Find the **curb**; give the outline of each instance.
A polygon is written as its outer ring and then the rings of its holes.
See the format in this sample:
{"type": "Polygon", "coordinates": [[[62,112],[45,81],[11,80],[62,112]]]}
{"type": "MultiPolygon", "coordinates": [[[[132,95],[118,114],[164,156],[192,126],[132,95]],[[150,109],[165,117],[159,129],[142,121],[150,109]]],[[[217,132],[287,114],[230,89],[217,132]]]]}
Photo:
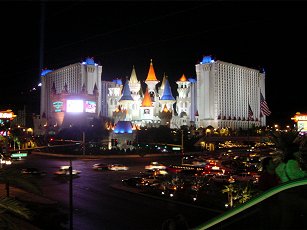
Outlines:
{"type": "Polygon", "coordinates": [[[143,156],[137,155],[139,154],[115,155],[80,155],[64,154],[48,153],[42,152],[38,152],[34,151],[30,154],[45,156],[55,157],[70,158],[75,158],[92,159],[111,158],[140,158],[144,157],[165,156],[179,156],[175,154],[147,154],[143,156]]]}

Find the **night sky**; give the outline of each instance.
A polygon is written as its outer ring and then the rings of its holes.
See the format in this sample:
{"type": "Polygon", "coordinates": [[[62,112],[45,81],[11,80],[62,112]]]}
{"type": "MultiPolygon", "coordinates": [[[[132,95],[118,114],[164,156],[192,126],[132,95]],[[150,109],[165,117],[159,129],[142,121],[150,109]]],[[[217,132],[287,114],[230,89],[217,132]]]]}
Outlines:
{"type": "Polygon", "coordinates": [[[32,90],[40,81],[39,75],[41,68],[54,69],[85,60],[86,57],[93,57],[95,61],[103,66],[102,79],[107,80],[130,77],[133,64],[139,79],[144,81],[147,75],[150,61],[152,58],[158,80],[162,80],[164,73],[169,77],[174,95],[176,91],[174,82],[184,74],[188,77],[196,77],[195,66],[205,55],[211,55],[214,59],[254,68],[264,68],[266,75],[266,100],[273,114],[268,117],[268,123],[293,124],[290,118],[297,112],[307,112],[305,77],[307,39],[305,34],[307,29],[306,3],[289,1],[265,1],[255,2],[233,1],[126,1],[120,2],[92,1],[57,1],[41,3],[37,1],[8,2],[1,2],[0,10],[1,28],[1,66],[0,70],[1,82],[0,105],[1,109],[12,108],[22,108],[24,104],[32,112],[39,113],[39,90],[32,90]]]}

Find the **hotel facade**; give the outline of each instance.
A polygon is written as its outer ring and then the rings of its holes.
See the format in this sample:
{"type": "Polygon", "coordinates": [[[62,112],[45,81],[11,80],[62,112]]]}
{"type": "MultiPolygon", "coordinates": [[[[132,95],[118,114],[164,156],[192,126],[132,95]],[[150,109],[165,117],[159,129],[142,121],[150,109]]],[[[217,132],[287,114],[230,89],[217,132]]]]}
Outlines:
{"type": "Polygon", "coordinates": [[[159,79],[156,75],[152,60],[150,63],[147,78],[138,78],[135,68],[133,66],[130,78],[124,79],[116,79],[109,81],[104,81],[102,66],[96,64],[92,58],[87,58],[83,63],[77,63],[54,70],[43,70],[41,78],[42,82],[41,91],[40,116],[36,118],[53,126],[64,127],[86,121],[95,117],[107,117],[114,120],[114,126],[121,121],[130,121],[133,126],[156,127],[160,125],[166,125],[172,128],[179,128],[183,125],[189,126],[193,125],[197,128],[211,126],[216,129],[228,127],[235,130],[240,128],[245,129],[252,126],[266,126],[266,117],[260,114],[260,92],[265,98],[265,73],[258,70],[213,59],[209,56],[205,56],[200,63],[195,66],[196,78],[187,78],[184,74],[176,80],[177,88],[177,97],[173,96],[168,77],[165,75],[159,79]],[[146,85],[141,85],[142,81],[146,85]]]}

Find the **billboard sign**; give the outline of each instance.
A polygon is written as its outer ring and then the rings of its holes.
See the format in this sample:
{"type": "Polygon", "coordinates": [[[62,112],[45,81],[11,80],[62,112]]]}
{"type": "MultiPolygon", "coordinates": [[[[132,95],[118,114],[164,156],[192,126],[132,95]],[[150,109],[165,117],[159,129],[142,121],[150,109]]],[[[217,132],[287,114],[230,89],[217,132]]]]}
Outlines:
{"type": "Polygon", "coordinates": [[[63,106],[63,102],[61,101],[55,101],[57,102],[53,102],[54,112],[62,112],[63,106]]]}
{"type": "Polygon", "coordinates": [[[295,120],[293,121],[297,122],[297,129],[298,131],[306,133],[307,131],[307,115],[305,114],[300,114],[299,112],[292,118],[290,119],[295,120]]]}
{"type": "Polygon", "coordinates": [[[96,102],[94,101],[85,101],[85,112],[90,113],[96,113],[96,102]]]}
{"type": "Polygon", "coordinates": [[[5,110],[7,111],[0,111],[0,119],[6,119],[13,120],[16,116],[17,115],[13,115],[15,114],[10,110],[5,110]]]}
{"type": "Polygon", "coordinates": [[[84,105],[83,100],[67,100],[67,103],[66,112],[83,112],[84,110],[84,105]]]}

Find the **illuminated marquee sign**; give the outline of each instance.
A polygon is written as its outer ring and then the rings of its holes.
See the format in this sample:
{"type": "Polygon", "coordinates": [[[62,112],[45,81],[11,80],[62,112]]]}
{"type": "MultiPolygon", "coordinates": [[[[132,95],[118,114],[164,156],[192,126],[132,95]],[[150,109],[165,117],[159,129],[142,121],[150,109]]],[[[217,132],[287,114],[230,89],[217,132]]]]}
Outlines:
{"type": "Polygon", "coordinates": [[[305,115],[300,115],[302,114],[298,113],[292,118],[290,119],[295,120],[293,121],[297,122],[297,127],[298,131],[303,132],[307,132],[307,117],[306,113],[305,115]]]}
{"type": "Polygon", "coordinates": [[[300,121],[307,121],[307,115],[297,115],[293,118],[292,118],[295,122],[300,121]]]}
{"type": "Polygon", "coordinates": [[[83,112],[83,106],[84,108],[83,101],[84,100],[67,100],[67,106],[66,111],[69,112],[83,112]]]}
{"type": "Polygon", "coordinates": [[[0,119],[8,119],[13,120],[16,116],[17,115],[13,115],[15,114],[10,110],[6,110],[8,111],[0,111],[0,119]]]}

